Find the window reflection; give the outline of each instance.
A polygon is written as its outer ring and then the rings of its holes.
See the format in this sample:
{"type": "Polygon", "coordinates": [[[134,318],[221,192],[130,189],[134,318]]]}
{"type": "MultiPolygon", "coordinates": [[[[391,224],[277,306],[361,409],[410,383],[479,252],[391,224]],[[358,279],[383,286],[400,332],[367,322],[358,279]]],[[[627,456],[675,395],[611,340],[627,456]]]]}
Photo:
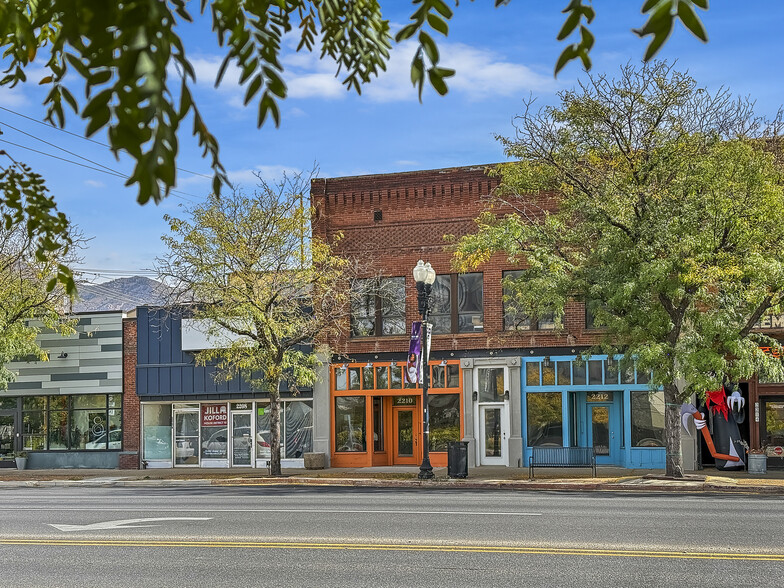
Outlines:
{"type": "Polygon", "coordinates": [[[562,396],[560,392],[554,393],[530,393],[526,394],[527,408],[527,434],[529,446],[563,446],[562,419],[562,396]]]}

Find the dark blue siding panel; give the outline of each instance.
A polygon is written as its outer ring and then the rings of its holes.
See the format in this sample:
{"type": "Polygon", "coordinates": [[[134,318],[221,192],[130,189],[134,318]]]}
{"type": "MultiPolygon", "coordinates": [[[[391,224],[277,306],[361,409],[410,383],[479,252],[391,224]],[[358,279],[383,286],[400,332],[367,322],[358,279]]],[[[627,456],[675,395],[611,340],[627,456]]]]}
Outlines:
{"type": "Polygon", "coordinates": [[[164,367],[159,369],[160,373],[159,380],[160,393],[164,395],[168,395],[172,394],[172,389],[170,384],[171,378],[171,367],[164,367]]]}
{"type": "Polygon", "coordinates": [[[173,367],[171,370],[170,389],[172,395],[179,395],[183,394],[182,381],[182,374],[183,368],[179,367],[173,367]]]}

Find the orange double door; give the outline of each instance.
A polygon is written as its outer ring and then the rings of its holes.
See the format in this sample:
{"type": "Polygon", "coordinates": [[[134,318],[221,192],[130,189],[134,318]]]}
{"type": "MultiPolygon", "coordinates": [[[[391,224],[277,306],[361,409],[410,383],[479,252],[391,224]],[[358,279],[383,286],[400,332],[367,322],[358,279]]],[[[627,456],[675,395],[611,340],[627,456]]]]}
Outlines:
{"type": "Polygon", "coordinates": [[[372,465],[376,466],[393,465],[417,465],[421,463],[422,457],[422,419],[421,396],[410,396],[372,396],[372,465]]]}

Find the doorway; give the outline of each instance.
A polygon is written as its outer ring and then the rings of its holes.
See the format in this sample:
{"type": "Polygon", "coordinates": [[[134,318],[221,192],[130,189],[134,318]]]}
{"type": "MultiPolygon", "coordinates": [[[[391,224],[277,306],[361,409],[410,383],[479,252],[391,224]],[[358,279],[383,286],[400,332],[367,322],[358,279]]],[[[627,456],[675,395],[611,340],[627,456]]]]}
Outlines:
{"type": "Polygon", "coordinates": [[[506,441],[508,437],[508,433],[505,421],[505,407],[484,405],[479,408],[480,440],[480,465],[506,465],[506,441]]]}
{"type": "Polygon", "coordinates": [[[175,466],[199,466],[199,450],[200,444],[199,440],[200,428],[199,410],[198,406],[194,409],[174,409],[174,438],[175,466]]]}
{"type": "Polygon", "coordinates": [[[232,438],[231,451],[231,467],[252,467],[253,445],[253,437],[251,429],[251,420],[252,414],[250,410],[245,412],[232,412],[231,417],[232,429],[231,440],[232,438]]]}
{"type": "Polygon", "coordinates": [[[620,440],[617,420],[615,414],[615,406],[611,404],[588,404],[588,446],[594,447],[597,464],[615,464],[619,458],[620,448],[620,440]]]}
{"type": "Polygon", "coordinates": [[[475,370],[474,381],[478,404],[474,414],[478,423],[477,464],[482,465],[508,465],[509,412],[508,408],[509,390],[509,376],[507,368],[502,366],[495,367],[480,367],[475,370]]]}
{"type": "Polygon", "coordinates": [[[393,407],[393,465],[416,465],[419,461],[419,451],[418,442],[419,438],[417,413],[414,407],[393,407]]]}
{"type": "Polygon", "coordinates": [[[16,449],[16,441],[17,431],[15,414],[0,414],[0,458],[5,457],[12,457],[16,449]]]}

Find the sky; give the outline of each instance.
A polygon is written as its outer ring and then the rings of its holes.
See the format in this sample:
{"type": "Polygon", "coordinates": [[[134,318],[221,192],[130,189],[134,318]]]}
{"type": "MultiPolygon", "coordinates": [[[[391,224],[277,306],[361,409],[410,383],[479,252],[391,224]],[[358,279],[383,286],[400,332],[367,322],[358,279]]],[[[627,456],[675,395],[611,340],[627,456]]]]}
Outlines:
{"type": "MultiPolygon", "coordinates": [[[[257,182],[254,172],[272,181],[284,172],[317,172],[319,177],[351,176],[492,163],[506,160],[497,136],[514,136],[513,118],[522,111],[524,98],[535,97],[538,105],[556,104],[558,91],[572,88],[585,75],[579,62],[571,63],[554,79],[553,67],[565,44],[555,41],[565,16],[559,11],[568,3],[516,0],[495,9],[491,0],[461,1],[455,9],[447,39],[437,36],[443,66],[457,69],[445,98],[426,90],[421,104],[409,78],[409,67],[415,48],[412,42],[394,46],[388,70],[364,89],[361,96],[347,92],[335,75],[335,65],[306,53],[295,53],[295,40],[284,44],[283,61],[290,96],[281,104],[282,122],[278,129],[269,123],[257,130],[255,105],[242,106],[243,89],[236,85],[237,74],[228,73],[220,88],[214,89],[215,74],[223,56],[205,16],[183,26],[179,31],[197,74],[194,95],[207,126],[220,142],[222,160],[232,183],[251,191],[257,182]]],[[[162,215],[184,215],[183,207],[202,201],[210,189],[210,168],[191,134],[191,120],[181,126],[178,168],[177,192],[160,204],[137,205],[135,189],[124,187],[124,180],[108,170],[127,176],[132,168],[128,157],[116,160],[106,147],[105,131],[84,140],[82,121],[71,115],[63,132],[44,124],[43,91],[37,84],[42,70],[32,67],[27,85],[0,89],[0,147],[44,176],[61,209],[90,240],[77,269],[84,280],[97,283],[120,275],[151,274],[155,258],[166,253],[160,238],[168,230],[162,215]],[[92,169],[57,159],[53,155],[98,169],[92,169]]],[[[784,101],[784,70],[779,55],[784,3],[779,0],[751,0],[742,3],[714,0],[707,12],[699,11],[710,38],[705,45],[679,25],[658,57],[677,62],[677,69],[689,71],[699,84],[713,90],[722,86],[755,100],[757,113],[773,117],[784,101]]],[[[646,20],[639,12],[642,0],[595,0],[596,17],[590,28],[596,37],[592,74],[616,75],[622,65],[642,59],[647,44],[630,31],[646,20]]],[[[406,0],[382,1],[394,33],[406,23],[413,6],[406,0]]],[[[189,8],[196,13],[199,4],[191,1],[189,8]]]]}

